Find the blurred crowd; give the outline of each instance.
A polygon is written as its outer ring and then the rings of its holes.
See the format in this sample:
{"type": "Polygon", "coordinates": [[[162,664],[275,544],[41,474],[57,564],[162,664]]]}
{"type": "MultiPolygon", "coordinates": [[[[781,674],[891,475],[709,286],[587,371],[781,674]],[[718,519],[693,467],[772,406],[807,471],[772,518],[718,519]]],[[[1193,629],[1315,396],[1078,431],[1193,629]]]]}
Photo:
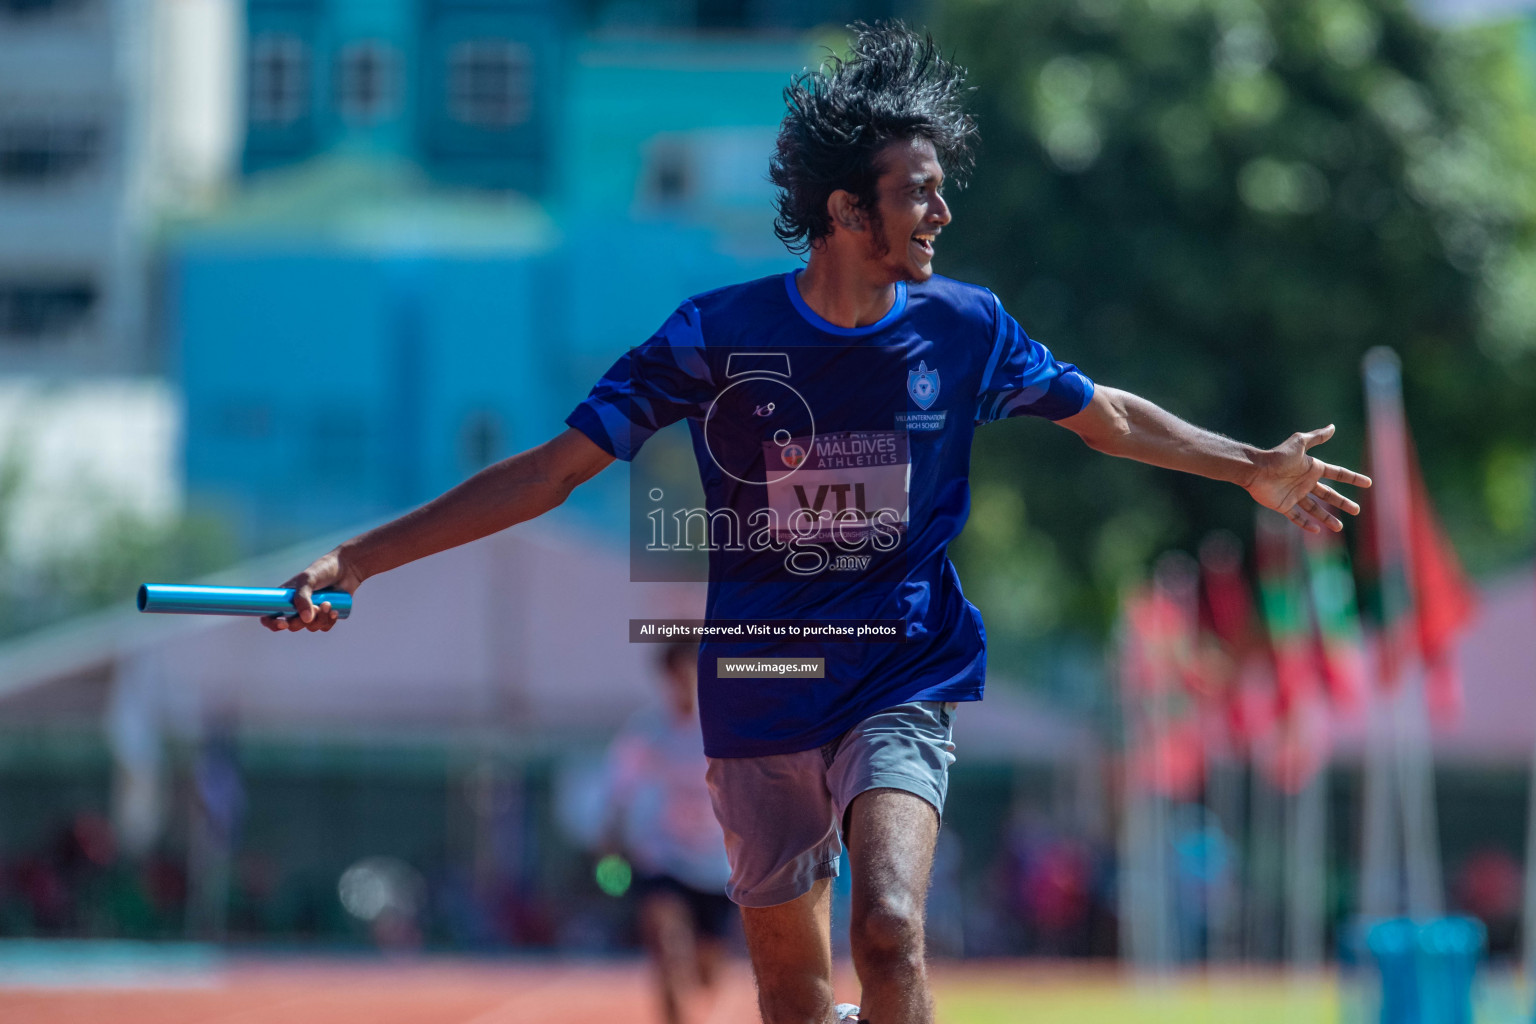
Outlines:
{"type": "MultiPolygon", "coordinates": [[[[639,949],[643,939],[634,892],[617,899],[602,892],[593,877],[599,854],[560,849],[567,862],[560,884],[478,877],[467,865],[409,865],[395,858],[371,858],[342,872],[287,868],[265,853],[237,852],[229,874],[222,938],[237,944],[489,952],[523,948],[601,954],[639,949]],[[348,906],[345,877],[352,872],[379,908],[370,915],[348,906]]],[[[1112,958],[1119,954],[1115,849],[1033,813],[1017,815],[994,851],[963,849],[956,832],[945,831],[938,850],[930,909],[931,952],[946,957],[1112,958]]],[[[0,858],[0,937],[175,939],[220,937],[200,934],[186,858],[165,848],[138,859],[125,856],[107,817],[87,810],[62,819],[38,844],[0,858]]],[[[1518,952],[1524,880],[1519,860],[1501,848],[1486,845],[1455,865],[1449,892],[1452,909],[1479,918],[1489,929],[1489,952],[1496,958],[1518,952]]],[[[1229,884],[1196,864],[1188,841],[1173,850],[1187,929],[1198,931],[1209,884],[1229,884]]]]}
{"type": "MultiPolygon", "coordinates": [[[[593,880],[594,854],[577,854],[568,891],[544,891],[508,881],[485,883],[466,867],[406,868],[419,881],[420,893],[367,921],[349,911],[333,872],[286,869],[268,856],[248,851],[235,856],[229,878],[223,937],[238,943],[271,944],[372,945],[388,949],[496,950],[523,947],[601,953],[635,948],[642,939],[631,902],[603,895],[593,880]]],[[[1113,851],[1034,822],[1013,829],[990,863],[962,882],[960,843],[947,833],[937,865],[933,907],[935,953],[942,955],[1112,956],[1115,952],[1113,851]]],[[[160,849],[141,859],[124,856],[107,817],[84,811],[60,822],[45,841],[0,860],[0,937],[198,939],[189,894],[191,889],[186,858],[160,849]]],[[[376,867],[377,885],[399,884],[376,867]]]]}
{"type": "Polygon", "coordinates": [[[180,937],[184,932],[188,885],[185,865],[161,853],[134,864],[121,856],[111,823],[101,815],[83,811],[62,822],[41,845],[0,862],[0,932],[8,936],[159,938],[180,937]]]}

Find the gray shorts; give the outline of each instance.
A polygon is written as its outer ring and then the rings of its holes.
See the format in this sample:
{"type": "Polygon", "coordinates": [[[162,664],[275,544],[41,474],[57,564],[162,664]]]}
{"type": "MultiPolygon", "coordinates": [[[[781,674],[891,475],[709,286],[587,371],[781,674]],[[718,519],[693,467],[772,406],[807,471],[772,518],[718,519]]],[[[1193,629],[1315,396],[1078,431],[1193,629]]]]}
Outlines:
{"type": "Polygon", "coordinates": [[[744,758],[709,758],[707,778],[715,813],[722,827],[731,868],[725,894],[742,907],[766,907],[786,903],[807,893],[818,879],[836,876],[843,846],[841,832],[847,808],[857,795],[872,789],[889,788],[914,793],[942,812],[947,792],[947,771],[955,760],[952,727],[955,703],[911,702],[878,712],[823,747],[794,753],[744,758]]]}

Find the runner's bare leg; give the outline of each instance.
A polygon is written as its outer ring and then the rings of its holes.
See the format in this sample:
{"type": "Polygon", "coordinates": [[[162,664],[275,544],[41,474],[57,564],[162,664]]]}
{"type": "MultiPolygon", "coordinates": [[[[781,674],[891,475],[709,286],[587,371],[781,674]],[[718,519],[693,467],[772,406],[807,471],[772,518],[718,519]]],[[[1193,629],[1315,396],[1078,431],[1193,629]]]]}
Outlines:
{"type": "Polygon", "coordinates": [[[763,1024],[830,1024],[833,1018],[832,963],[830,940],[830,879],[822,879],[805,895],[788,903],[766,908],[742,908],[742,920],[757,987],[763,1024]]]}
{"type": "Polygon", "coordinates": [[[862,986],[860,1020],[880,1024],[933,1024],[933,1007],[928,985],[924,932],[925,906],[939,822],[934,806],[914,794],[894,789],[874,789],[857,796],[849,808],[848,840],[852,871],[851,945],[854,963],[862,986]]]}

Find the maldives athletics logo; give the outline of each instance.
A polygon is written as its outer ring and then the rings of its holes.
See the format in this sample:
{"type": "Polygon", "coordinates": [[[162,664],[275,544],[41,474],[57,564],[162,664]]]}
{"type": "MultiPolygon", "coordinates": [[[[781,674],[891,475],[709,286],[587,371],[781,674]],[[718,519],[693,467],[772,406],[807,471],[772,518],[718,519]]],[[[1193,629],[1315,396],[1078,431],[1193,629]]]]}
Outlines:
{"type": "Polygon", "coordinates": [[[907,385],[909,395],[915,404],[922,410],[927,411],[936,401],[939,393],[940,383],[938,370],[928,370],[925,361],[920,361],[918,369],[909,371],[907,385]]]}

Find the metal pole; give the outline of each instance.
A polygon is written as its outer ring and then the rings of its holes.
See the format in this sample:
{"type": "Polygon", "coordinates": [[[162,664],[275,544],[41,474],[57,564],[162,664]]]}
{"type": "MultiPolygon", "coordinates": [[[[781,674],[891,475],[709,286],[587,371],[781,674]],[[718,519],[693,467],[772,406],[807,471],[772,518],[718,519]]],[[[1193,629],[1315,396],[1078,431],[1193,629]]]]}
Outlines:
{"type": "MultiPolygon", "coordinates": [[[[1362,872],[1363,911],[1369,916],[1384,916],[1401,908],[1420,916],[1438,915],[1443,904],[1434,798],[1433,765],[1421,673],[1413,672],[1395,693],[1385,693],[1390,680],[1379,679],[1377,690],[1386,697],[1385,736],[1373,735],[1366,767],[1366,831],[1362,872]],[[1400,818],[1389,822],[1394,790],[1399,801],[1400,818]],[[1398,873],[1399,848],[1407,883],[1405,894],[1398,873]]],[[[1380,640],[1384,649],[1392,642],[1391,626],[1413,614],[1410,584],[1413,572],[1410,536],[1411,497],[1406,425],[1402,402],[1400,360],[1390,348],[1371,348],[1362,364],[1371,434],[1376,513],[1377,562],[1381,570],[1382,630],[1380,640]]]]}
{"type": "Polygon", "coordinates": [[[1291,970],[1299,972],[1316,970],[1322,965],[1326,916],[1327,791],[1329,774],[1324,768],[1300,790],[1287,798],[1288,826],[1287,874],[1288,880],[1287,957],[1291,970]]]}

